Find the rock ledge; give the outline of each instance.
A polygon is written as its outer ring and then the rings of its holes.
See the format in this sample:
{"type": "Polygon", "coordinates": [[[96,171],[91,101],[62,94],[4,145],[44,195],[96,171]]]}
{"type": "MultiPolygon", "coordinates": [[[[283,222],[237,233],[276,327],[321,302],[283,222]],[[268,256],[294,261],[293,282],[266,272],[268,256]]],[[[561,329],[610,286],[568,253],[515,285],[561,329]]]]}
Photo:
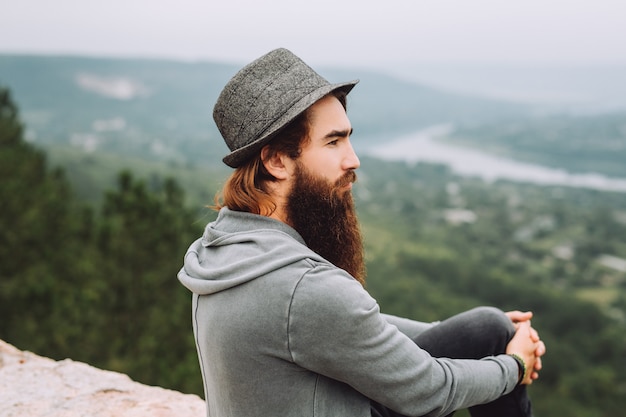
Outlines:
{"type": "Polygon", "coordinates": [[[86,364],[68,359],[57,361],[20,350],[0,339],[0,417],[76,417],[80,416],[101,417],[200,417],[206,414],[204,401],[198,396],[141,384],[132,380],[125,374],[97,369],[86,364]]]}

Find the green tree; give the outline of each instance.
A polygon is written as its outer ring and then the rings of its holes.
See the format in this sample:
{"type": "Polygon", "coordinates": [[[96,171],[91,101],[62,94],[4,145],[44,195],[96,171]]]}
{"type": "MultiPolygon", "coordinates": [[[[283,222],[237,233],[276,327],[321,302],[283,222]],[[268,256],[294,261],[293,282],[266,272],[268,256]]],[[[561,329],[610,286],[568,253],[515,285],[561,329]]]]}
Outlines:
{"type": "Polygon", "coordinates": [[[75,307],[68,304],[70,300],[64,298],[67,288],[67,283],[73,279],[70,271],[73,257],[78,253],[72,250],[73,236],[78,231],[79,219],[75,215],[70,187],[61,170],[49,170],[43,153],[23,140],[23,129],[18,116],[18,111],[7,89],[0,89],[0,176],[2,180],[0,187],[0,317],[0,336],[16,344],[48,353],[58,352],[66,341],[61,330],[49,341],[40,335],[45,328],[63,328],[67,322],[64,312],[75,307]]]}
{"type": "Polygon", "coordinates": [[[97,248],[102,260],[100,272],[106,298],[101,299],[99,309],[106,318],[101,330],[108,343],[106,367],[123,371],[144,382],[172,387],[186,391],[201,392],[201,384],[191,326],[191,295],[175,279],[188,245],[200,235],[201,226],[184,206],[184,193],[174,180],[156,181],[151,191],[144,181],[135,180],[129,171],[120,174],[117,191],[107,192],[103,205],[97,240],[97,248]]]}
{"type": "Polygon", "coordinates": [[[202,224],[184,208],[184,192],[173,179],[152,178],[150,189],[143,181],[135,180],[130,172],[120,173],[117,190],[106,193],[100,215],[75,201],[70,187],[61,170],[48,168],[44,153],[22,139],[23,129],[18,116],[18,111],[7,90],[0,88],[0,173],[2,180],[0,188],[0,337],[21,348],[57,359],[68,357],[108,369],[124,372],[143,382],[201,394],[202,387],[191,327],[191,295],[175,279],[187,246],[200,234],[202,224]]]}

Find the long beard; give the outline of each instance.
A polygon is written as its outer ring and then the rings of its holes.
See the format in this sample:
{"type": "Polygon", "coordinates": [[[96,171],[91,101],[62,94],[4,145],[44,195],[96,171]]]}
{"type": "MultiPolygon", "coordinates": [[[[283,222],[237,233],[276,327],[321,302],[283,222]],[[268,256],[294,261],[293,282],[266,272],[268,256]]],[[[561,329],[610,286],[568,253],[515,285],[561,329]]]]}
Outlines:
{"type": "Polygon", "coordinates": [[[349,273],[363,285],[365,284],[365,269],[363,244],[355,208],[351,192],[345,190],[344,186],[356,180],[356,175],[352,170],[333,184],[322,178],[318,178],[308,172],[302,165],[298,164],[298,169],[295,182],[288,199],[286,210],[289,223],[300,233],[309,248],[335,265],[349,273]]]}

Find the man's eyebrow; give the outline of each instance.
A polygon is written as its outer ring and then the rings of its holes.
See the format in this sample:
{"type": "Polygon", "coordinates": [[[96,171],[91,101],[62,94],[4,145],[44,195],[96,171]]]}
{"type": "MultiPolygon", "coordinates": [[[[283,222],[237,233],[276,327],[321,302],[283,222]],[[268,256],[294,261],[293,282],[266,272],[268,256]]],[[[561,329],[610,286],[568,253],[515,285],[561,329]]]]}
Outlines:
{"type": "Polygon", "coordinates": [[[354,130],[352,127],[350,130],[335,130],[331,131],[324,136],[325,139],[329,138],[338,137],[346,137],[351,136],[354,130]]]}

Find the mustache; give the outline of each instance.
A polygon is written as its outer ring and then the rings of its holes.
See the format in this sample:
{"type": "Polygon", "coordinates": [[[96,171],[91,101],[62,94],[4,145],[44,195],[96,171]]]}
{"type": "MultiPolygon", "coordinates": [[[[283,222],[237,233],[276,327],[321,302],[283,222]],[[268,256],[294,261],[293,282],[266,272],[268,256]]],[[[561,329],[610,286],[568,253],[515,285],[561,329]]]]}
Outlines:
{"type": "Polygon", "coordinates": [[[354,170],[350,170],[335,182],[336,187],[340,188],[346,186],[351,183],[353,183],[357,181],[357,176],[354,170]]]}

